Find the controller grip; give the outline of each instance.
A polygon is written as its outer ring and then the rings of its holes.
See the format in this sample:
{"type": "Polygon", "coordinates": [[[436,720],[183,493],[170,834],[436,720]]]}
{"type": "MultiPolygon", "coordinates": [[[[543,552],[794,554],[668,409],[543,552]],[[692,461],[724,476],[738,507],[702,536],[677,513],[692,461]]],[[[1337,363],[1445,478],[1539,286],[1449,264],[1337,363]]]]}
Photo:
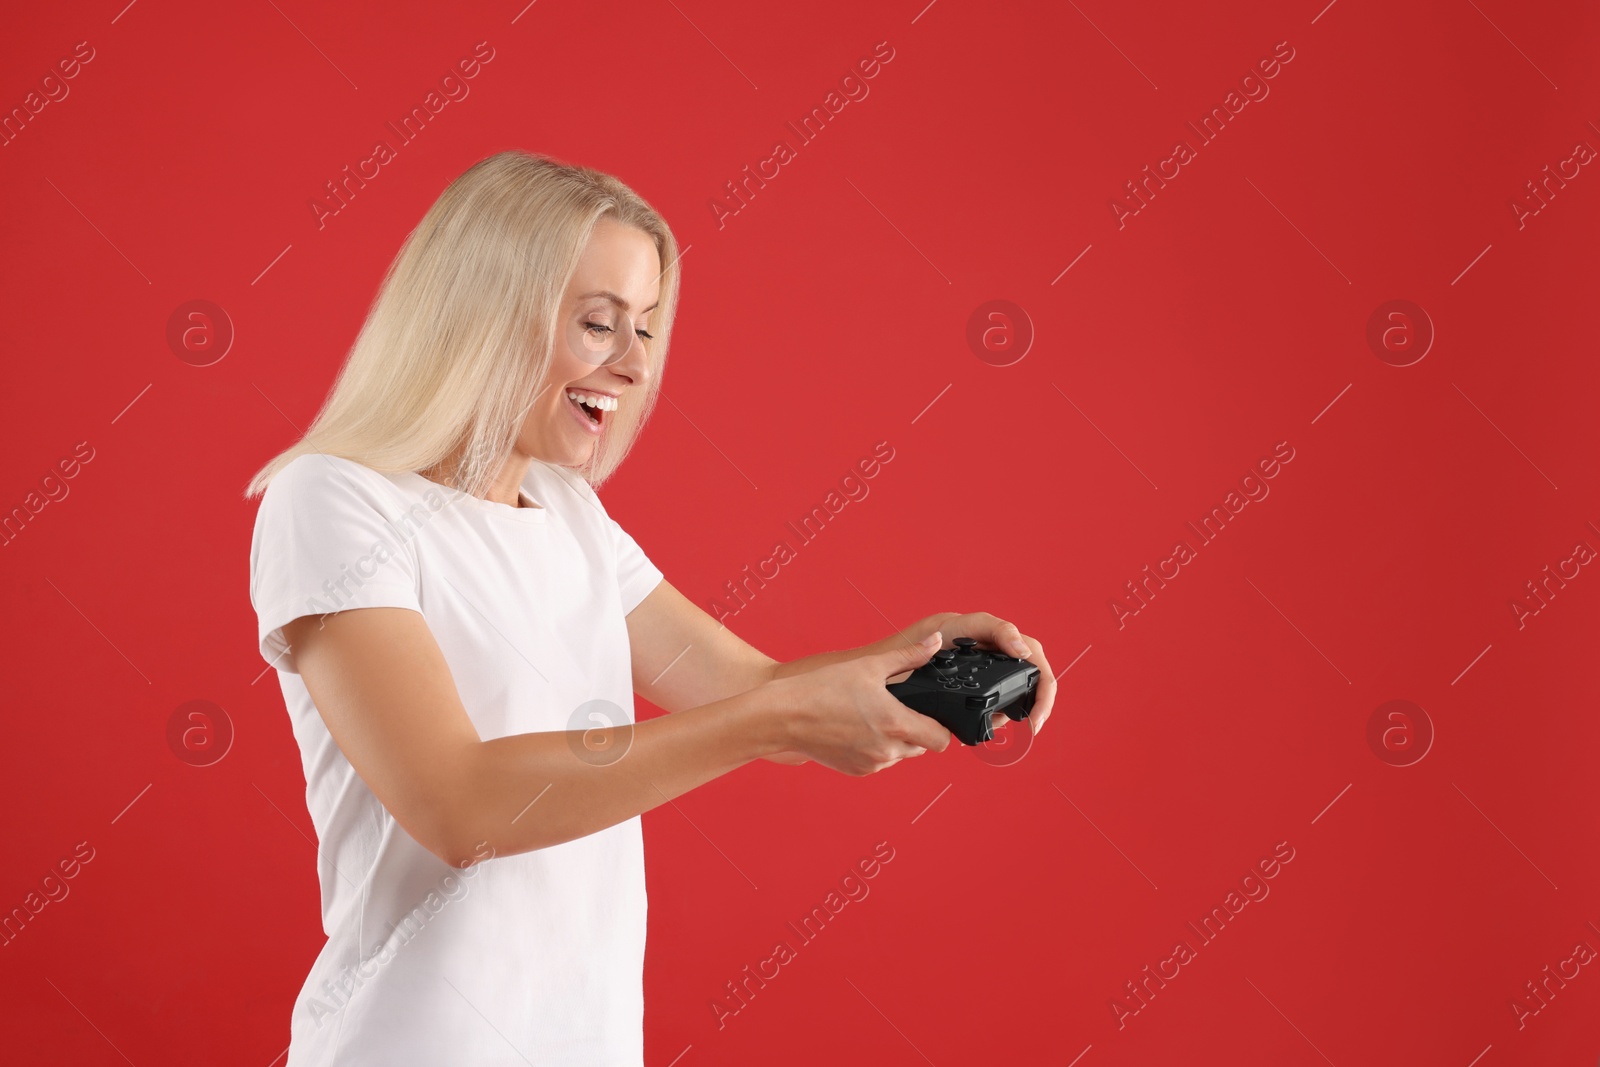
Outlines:
{"type": "Polygon", "coordinates": [[[909,682],[887,684],[888,691],[907,707],[936,720],[965,745],[971,746],[993,740],[993,729],[988,713],[973,714],[951,707],[939,699],[939,695],[920,688],[909,682]]]}

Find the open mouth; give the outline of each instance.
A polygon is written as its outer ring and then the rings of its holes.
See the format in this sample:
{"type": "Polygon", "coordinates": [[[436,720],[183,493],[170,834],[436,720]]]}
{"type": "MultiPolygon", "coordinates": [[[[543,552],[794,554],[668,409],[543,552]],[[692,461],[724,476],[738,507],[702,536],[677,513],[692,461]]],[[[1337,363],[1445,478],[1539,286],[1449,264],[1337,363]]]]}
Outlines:
{"type": "Polygon", "coordinates": [[[617,398],[577,391],[568,390],[567,399],[588,421],[597,426],[603,425],[607,412],[616,410],[617,398]]]}

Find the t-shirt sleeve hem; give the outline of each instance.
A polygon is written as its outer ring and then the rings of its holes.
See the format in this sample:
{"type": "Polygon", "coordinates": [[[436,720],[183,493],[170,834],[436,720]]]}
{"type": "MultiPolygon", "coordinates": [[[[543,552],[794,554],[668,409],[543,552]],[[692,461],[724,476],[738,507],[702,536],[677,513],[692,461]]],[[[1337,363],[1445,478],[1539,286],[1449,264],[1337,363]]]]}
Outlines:
{"type": "Polygon", "coordinates": [[[327,614],[369,607],[398,607],[420,612],[416,591],[410,584],[387,582],[366,581],[355,594],[337,607],[309,605],[302,601],[277,602],[265,606],[258,613],[258,638],[260,652],[269,665],[289,673],[298,673],[292,653],[286,654],[288,647],[283,635],[282,627],[302,616],[327,614]]]}
{"type": "Polygon", "coordinates": [[[621,600],[624,616],[630,614],[656,587],[664,578],[663,573],[652,564],[647,563],[638,568],[620,587],[621,600]]]}

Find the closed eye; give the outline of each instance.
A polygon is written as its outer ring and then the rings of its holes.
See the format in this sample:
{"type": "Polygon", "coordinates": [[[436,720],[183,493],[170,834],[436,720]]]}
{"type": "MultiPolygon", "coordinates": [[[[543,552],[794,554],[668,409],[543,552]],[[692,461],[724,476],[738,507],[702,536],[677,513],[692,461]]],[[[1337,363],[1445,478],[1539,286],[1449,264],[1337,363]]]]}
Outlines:
{"type": "MultiPolygon", "coordinates": [[[[586,329],[591,330],[597,330],[606,333],[610,333],[615,332],[613,328],[603,324],[593,323],[586,324],[586,329]]],[[[654,339],[653,335],[648,332],[641,330],[635,330],[636,335],[645,339],[654,339]]]]}

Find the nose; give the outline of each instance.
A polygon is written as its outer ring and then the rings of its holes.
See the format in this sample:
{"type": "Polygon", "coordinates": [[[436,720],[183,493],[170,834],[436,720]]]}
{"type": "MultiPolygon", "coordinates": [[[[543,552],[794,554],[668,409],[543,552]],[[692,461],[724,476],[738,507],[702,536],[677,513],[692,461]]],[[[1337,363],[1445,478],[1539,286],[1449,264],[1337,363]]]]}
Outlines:
{"type": "Polygon", "coordinates": [[[608,367],[613,371],[627,378],[632,385],[639,386],[648,384],[651,375],[650,358],[643,339],[633,332],[632,341],[626,352],[608,367]]]}

